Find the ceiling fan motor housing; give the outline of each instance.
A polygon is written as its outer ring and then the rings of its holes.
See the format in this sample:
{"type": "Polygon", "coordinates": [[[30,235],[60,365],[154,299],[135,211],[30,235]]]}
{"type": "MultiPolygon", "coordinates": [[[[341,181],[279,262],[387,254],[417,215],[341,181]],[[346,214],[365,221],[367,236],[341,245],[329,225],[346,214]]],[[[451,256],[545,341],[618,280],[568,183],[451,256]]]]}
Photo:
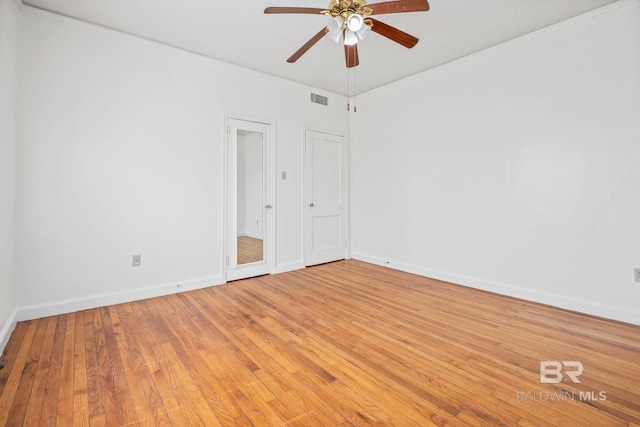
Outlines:
{"type": "Polygon", "coordinates": [[[329,9],[322,12],[330,18],[327,26],[327,30],[334,42],[338,42],[344,31],[344,45],[352,45],[358,42],[356,41],[363,38],[372,25],[371,19],[365,21],[364,17],[372,14],[372,9],[368,8],[364,0],[332,0],[329,5],[329,9]]]}
{"type": "Polygon", "coordinates": [[[362,0],[332,0],[329,5],[329,9],[324,13],[330,16],[342,16],[345,22],[347,21],[350,15],[356,14],[362,17],[370,15],[372,13],[372,9],[366,7],[366,1],[362,0]]]}

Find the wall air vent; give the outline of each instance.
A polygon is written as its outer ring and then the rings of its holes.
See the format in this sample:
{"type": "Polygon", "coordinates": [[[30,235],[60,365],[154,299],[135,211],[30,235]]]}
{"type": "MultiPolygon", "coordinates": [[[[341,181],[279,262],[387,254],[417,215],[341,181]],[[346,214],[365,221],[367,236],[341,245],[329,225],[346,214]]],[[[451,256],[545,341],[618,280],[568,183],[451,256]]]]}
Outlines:
{"type": "Polygon", "coordinates": [[[311,102],[319,104],[326,106],[328,105],[328,97],[320,95],[313,93],[311,93],[311,102]]]}

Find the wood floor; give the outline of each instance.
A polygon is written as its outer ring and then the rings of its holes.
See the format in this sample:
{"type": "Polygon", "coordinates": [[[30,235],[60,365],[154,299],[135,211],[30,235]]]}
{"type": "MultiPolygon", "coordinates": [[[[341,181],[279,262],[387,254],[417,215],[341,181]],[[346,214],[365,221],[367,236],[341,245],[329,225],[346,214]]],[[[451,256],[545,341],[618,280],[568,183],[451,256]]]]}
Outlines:
{"type": "Polygon", "coordinates": [[[264,259],[263,250],[263,240],[245,236],[237,236],[237,264],[246,264],[261,261],[264,259]]]}
{"type": "MultiPolygon", "coordinates": [[[[163,297],[19,323],[7,346],[4,369],[0,370],[0,425],[19,426],[125,426],[210,426],[217,425],[294,426],[373,425],[406,426],[446,425],[589,426],[640,426],[640,327],[586,316],[460,287],[350,260],[163,297]],[[540,361],[579,361],[585,368],[575,384],[566,373],[561,383],[541,384],[540,361]]],[[[570,363],[565,371],[576,371],[570,363]]],[[[554,380],[554,372],[543,377],[554,380]]]]}

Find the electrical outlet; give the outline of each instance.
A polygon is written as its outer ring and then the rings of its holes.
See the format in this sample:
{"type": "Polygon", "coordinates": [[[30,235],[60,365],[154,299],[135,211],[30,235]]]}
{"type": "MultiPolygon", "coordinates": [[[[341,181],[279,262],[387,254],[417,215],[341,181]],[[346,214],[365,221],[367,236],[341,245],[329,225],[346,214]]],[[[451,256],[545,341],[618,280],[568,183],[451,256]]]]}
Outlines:
{"type": "Polygon", "coordinates": [[[640,282],[640,268],[634,268],[634,274],[635,282],[640,282]]]}
{"type": "Polygon", "coordinates": [[[141,264],[141,255],[133,255],[132,258],[132,267],[139,267],[141,264]]]}

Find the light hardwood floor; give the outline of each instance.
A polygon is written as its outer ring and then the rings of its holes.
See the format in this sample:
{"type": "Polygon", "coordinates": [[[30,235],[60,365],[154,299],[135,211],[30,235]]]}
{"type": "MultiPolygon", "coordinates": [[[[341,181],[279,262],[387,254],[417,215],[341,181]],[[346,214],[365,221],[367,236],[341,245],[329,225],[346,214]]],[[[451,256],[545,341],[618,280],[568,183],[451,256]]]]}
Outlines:
{"type": "Polygon", "coordinates": [[[246,236],[237,236],[237,264],[244,264],[262,261],[264,257],[263,252],[263,240],[258,239],[246,236]]]}
{"type": "Polygon", "coordinates": [[[269,425],[327,426],[382,425],[405,426],[447,425],[588,426],[640,426],[640,327],[592,317],[465,288],[350,260],[163,297],[19,323],[6,348],[5,368],[0,371],[0,425],[156,426],[269,425]],[[585,366],[577,384],[567,377],[557,384],[540,384],[540,361],[579,361],[585,366]]]}

